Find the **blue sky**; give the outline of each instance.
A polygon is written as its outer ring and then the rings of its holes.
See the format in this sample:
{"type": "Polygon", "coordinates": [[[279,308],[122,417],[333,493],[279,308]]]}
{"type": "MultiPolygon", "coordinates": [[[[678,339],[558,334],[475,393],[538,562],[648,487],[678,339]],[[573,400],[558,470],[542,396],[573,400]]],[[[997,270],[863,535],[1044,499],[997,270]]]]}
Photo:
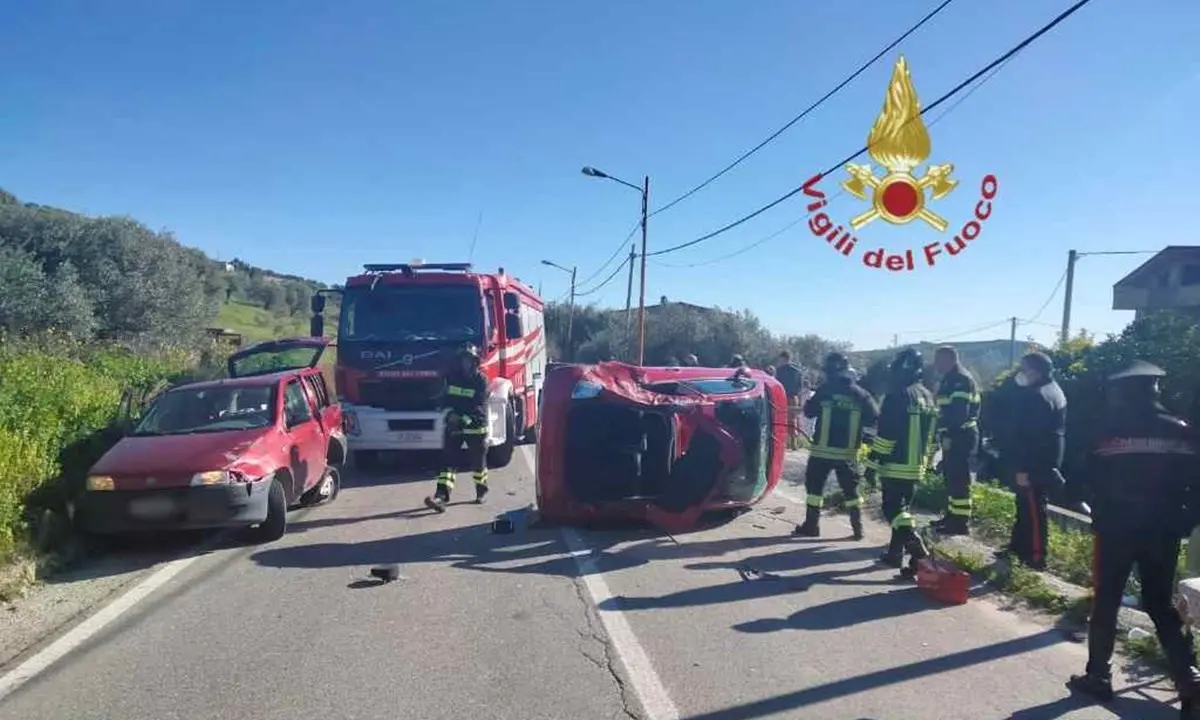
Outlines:
{"type": "MultiPolygon", "coordinates": [[[[636,183],[649,173],[653,209],[686,191],[782,125],[937,4],[933,1],[824,3],[795,0],[511,1],[123,0],[42,0],[0,8],[0,185],[24,199],[94,214],[128,214],[223,259],[236,256],[258,265],[337,283],[365,262],[466,259],[478,216],[483,217],[473,261],[485,267],[503,266],[556,298],[566,291],[565,275],[538,265],[542,258],[580,267],[580,280],[591,277],[636,223],[639,199],[633,190],[579,174],[589,164],[636,183]]],[[[1195,119],[1200,110],[1199,5],[1192,0],[1095,1],[1029,48],[932,128],[933,162],[952,162],[961,185],[935,208],[955,226],[970,217],[981,176],[993,172],[1001,181],[995,209],[978,241],[935,268],[897,275],[862,267],[814,239],[803,223],[749,252],[714,263],[806,214],[799,198],[704,244],[650,261],[647,296],[753,309],[772,330],[845,338],[861,349],[902,341],[1007,337],[1007,327],[965,332],[1015,315],[1029,318],[1043,306],[1063,272],[1066,251],[1141,250],[1195,242],[1200,218],[1194,211],[1195,119]]],[[[650,221],[650,250],[691,240],[765,203],[860,147],[882,103],[895,55],[885,58],[797,126],[714,184],[650,221]]],[[[1068,0],[958,0],[901,45],[922,102],[927,104],[1069,5],[1068,0]]],[[[1083,258],[1077,272],[1073,324],[1103,332],[1118,331],[1132,316],[1111,308],[1111,285],[1143,258],[1118,256],[1083,258]]],[[[918,247],[939,237],[917,223],[898,229],[878,221],[857,233],[863,246],[918,247]]],[[[1019,334],[1050,340],[1061,313],[1061,293],[1019,334]]],[[[585,300],[623,305],[624,274],[585,300]]],[[[832,208],[843,219],[866,206],[845,195],[832,208]]],[[[836,192],[840,174],[822,184],[836,192]]]]}

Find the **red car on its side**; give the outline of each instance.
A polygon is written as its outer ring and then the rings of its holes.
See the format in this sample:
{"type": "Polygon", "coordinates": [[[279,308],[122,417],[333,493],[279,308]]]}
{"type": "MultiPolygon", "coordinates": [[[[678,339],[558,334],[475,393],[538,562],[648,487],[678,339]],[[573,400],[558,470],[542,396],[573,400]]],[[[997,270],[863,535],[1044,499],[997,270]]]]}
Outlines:
{"type": "Polygon", "coordinates": [[[543,389],[536,488],[539,514],[548,522],[573,523],[620,520],[646,520],[673,532],[688,529],[707,511],[738,510],[753,506],[775,488],[781,477],[788,433],[788,412],[783,385],[764,372],[749,369],[709,368],[641,367],[615,362],[592,365],[555,365],[549,371],[543,389]]]}
{"type": "Polygon", "coordinates": [[[250,526],[254,540],[271,542],[285,534],[289,507],[333,500],[340,488],[340,470],[347,453],[341,410],[317,365],[328,343],[321,338],[307,338],[266,342],[233,354],[228,361],[229,378],[174,387],[156,398],[137,426],[90,468],[85,490],[73,506],[76,524],[87,533],[110,534],[149,529],[187,529],[250,526]]]}

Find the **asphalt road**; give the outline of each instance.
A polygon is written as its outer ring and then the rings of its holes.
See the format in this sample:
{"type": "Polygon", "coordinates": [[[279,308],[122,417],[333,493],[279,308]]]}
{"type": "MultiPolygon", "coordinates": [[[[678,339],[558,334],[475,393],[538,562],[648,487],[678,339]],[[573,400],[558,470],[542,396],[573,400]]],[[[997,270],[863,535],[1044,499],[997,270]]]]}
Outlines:
{"type": "Polygon", "coordinates": [[[876,526],[863,544],[843,539],[849,528],[827,519],[825,541],[792,540],[788,535],[800,509],[785,493],[732,523],[672,538],[649,531],[594,532],[525,528],[519,512],[515,534],[493,535],[488,527],[496,513],[528,507],[533,499],[530,453],[521,452],[509,468],[494,471],[489,505],[460,504],[438,517],[420,506],[429,482],[395,475],[351,478],[336,503],[293,514],[290,534],[268,547],[220,546],[186,563],[139,602],[0,702],[4,720],[198,720],[463,719],[669,719],[816,718],[855,720],[1034,718],[1174,718],[1178,714],[1160,703],[1163,685],[1121,677],[1124,697],[1107,710],[1070,701],[1061,683],[1084,665],[1084,649],[1041,623],[1001,609],[986,596],[955,608],[938,607],[873,564],[884,530],[876,526]],[[366,582],[369,567],[400,562],[403,579],[385,586],[366,582]]]}

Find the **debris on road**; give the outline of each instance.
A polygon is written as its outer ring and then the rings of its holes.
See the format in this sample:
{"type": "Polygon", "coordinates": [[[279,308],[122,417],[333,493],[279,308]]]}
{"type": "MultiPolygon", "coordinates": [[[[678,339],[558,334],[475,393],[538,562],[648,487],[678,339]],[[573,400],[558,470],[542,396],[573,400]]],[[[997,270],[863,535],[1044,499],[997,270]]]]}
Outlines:
{"type": "Polygon", "coordinates": [[[391,564],[389,565],[372,567],[369,573],[372,577],[378,579],[382,583],[389,583],[397,580],[401,578],[400,571],[400,566],[397,564],[391,564]]]}

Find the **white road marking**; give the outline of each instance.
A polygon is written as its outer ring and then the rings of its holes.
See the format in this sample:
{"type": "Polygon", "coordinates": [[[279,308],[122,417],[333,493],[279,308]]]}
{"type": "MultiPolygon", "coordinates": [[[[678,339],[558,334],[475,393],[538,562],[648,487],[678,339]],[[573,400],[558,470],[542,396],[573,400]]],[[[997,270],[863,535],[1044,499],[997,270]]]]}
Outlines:
{"type": "Polygon", "coordinates": [[[195,555],[171,561],[138,583],[128,591],[0,678],[0,701],[11,694],[24,684],[39,675],[56,662],[97,634],[104,628],[203,556],[195,555]]]}
{"type": "MultiPolygon", "coordinates": [[[[603,610],[600,606],[614,597],[591,556],[591,552],[581,534],[573,528],[563,527],[561,532],[578,569],[582,581],[592,600],[609,641],[611,650],[623,667],[627,679],[648,720],[679,720],[679,712],[623,613],[618,610],[603,610]]],[[[536,457],[530,445],[521,446],[522,453],[536,480],[536,457]]]]}

